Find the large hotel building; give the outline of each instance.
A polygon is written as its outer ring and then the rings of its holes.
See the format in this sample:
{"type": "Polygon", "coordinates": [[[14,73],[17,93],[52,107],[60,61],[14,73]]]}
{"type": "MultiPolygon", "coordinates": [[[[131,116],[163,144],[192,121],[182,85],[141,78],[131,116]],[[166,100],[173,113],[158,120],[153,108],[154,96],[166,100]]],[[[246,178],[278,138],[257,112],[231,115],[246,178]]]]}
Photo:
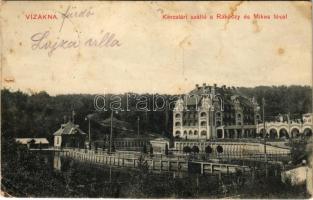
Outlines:
{"type": "Polygon", "coordinates": [[[202,86],[196,85],[196,88],[177,101],[173,113],[173,136],[176,138],[203,140],[221,138],[232,138],[255,137],[257,130],[257,125],[260,120],[260,108],[254,98],[250,99],[239,95],[236,89],[227,87],[226,86],[218,87],[216,85],[210,86],[203,84],[202,86]]]}

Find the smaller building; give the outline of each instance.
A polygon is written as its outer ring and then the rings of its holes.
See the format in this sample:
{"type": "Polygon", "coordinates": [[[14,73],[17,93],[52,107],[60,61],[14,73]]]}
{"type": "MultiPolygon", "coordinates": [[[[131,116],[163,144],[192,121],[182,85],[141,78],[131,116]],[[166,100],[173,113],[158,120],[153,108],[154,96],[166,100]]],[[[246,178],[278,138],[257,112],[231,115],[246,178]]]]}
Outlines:
{"type": "Polygon", "coordinates": [[[63,147],[82,148],[85,146],[85,138],[87,134],[80,129],[79,126],[70,121],[66,123],[61,125],[60,129],[58,129],[54,134],[53,132],[54,138],[54,147],[59,148],[63,147]]]}
{"type": "Polygon", "coordinates": [[[282,172],[281,175],[282,182],[286,183],[284,182],[290,181],[291,185],[299,185],[306,184],[307,180],[311,178],[310,175],[309,171],[311,171],[309,167],[307,166],[298,166],[297,168],[291,169],[287,171],[282,172]]]}
{"type": "Polygon", "coordinates": [[[167,148],[168,151],[169,145],[169,139],[165,138],[155,138],[157,139],[150,140],[150,143],[153,149],[153,152],[156,153],[160,153],[165,154],[167,148]]]}
{"type": "Polygon", "coordinates": [[[49,146],[49,141],[45,138],[16,138],[15,140],[18,144],[27,146],[28,149],[35,149],[48,148],[49,146]]]}

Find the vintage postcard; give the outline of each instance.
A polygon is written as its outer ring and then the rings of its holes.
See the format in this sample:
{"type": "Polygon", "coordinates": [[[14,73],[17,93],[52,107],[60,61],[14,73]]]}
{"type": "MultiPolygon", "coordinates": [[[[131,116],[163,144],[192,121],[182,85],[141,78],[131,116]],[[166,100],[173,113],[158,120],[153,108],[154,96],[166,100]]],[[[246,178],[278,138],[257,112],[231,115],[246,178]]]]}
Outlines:
{"type": "Polygon", "coordinates": [[[2,1],[0,11],[1,35],[1,196],[7,197],[110,198],[141,198],[214,199],[218,198],[263,199],[310,199],[313,193],[312,154],[313,145],[312,78],[312,3],[308,1],[225,1],[212,2],[100,1],[2,1]]]}

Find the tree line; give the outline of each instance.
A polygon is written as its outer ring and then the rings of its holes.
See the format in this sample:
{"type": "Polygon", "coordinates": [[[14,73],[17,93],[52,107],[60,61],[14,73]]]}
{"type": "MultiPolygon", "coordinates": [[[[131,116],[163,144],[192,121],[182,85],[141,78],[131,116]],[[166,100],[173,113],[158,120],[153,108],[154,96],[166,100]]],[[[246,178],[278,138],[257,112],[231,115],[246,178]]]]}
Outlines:
{"type": "MultiPolygon", "coordinates": [[[[2,89],[1,92],[2,137],[45,137],[52,141],[52,134],[59,128],[61,124],[69,120],[73,120],[72,112],[75,111],[74,119],[75,123],[79,124],[82,130],[88,131],[88,123],[86,119],[87,114],[98,113],[104,119],[110,117],[110,112],[102,112],[95,109],[94,104],[95,95],[87,94],[68,94],[52,96],[44,91],[32,94],[28,94],[21,91],[11,91],[7,89],[2,89]]],[[[242,87],[236,88],[237,93],[250,98],[254,97],[261,106],[262,98],[264,98],[266,103],[265,107],[266,117],[270,118],[279,114],[291,113],[291,117],[296,118],[300,118],[302,114],[312,112],[312,88],[308,86],[257,86],[259,87],[249,88],[242,87]]],[[[170,136],[172,125],[172,109],[167,107],[167,109],[159,111],[152,111],[154,106],[153,101],[154,94],[144,94],[148,99],[148,107],[151,111],[136,111],[135,107],[136,103],[136,99],[127,99],[128,93],[118,95],[121,97],[122,105],[128,105],[131,111],[120,112],[115,116],[120,120],[128,122],[133,126],[134,130],[137,130],[137,119],[140,118],[140,126],[141,132],[151,132],[165,136],[170,136]],[[128,104],[124,103],[129,100],[128,104]]],[[[172,103],[176,99],[172,97],[179,95],[161,95],[168,104],[175,105],[172,103]]],[[[108,94],[109,97],[114,94],[108,94]]]]}

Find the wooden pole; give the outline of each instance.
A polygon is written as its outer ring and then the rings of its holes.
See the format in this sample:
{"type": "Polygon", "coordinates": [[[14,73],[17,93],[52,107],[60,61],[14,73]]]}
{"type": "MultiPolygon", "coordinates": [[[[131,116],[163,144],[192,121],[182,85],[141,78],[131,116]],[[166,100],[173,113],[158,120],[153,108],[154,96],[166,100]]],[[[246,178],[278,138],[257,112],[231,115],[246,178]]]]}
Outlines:
{"type": "Polygon", "coordinates": [[[112,142],[113,128],[113,109],[111,112],[111,116],[110,119],[111,117],[110,126],[110,140],[109,144],[110,142],[109,149],[109,153],[111,153],[112,149],[111,150],[112,146],[112,142]]]}

